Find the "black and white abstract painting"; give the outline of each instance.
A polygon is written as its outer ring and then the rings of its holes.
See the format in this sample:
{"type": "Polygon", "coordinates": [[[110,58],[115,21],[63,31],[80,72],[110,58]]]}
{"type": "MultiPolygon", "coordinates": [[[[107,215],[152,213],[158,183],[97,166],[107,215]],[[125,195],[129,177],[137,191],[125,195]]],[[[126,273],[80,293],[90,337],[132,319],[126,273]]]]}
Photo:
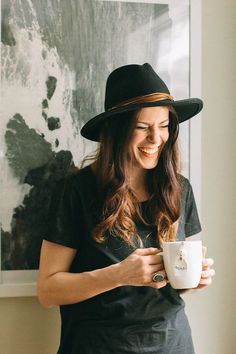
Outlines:
{"type": "MultiPolygon", "coordinates": [[[[149,62],[168,85],[172,95],[177,99],[189,97],[189,1],[110,1],[88,0],[2,0],[1,75],[2,88],[1,92],[2,110],[0,125],[0,208],[1,234],[1,271],[33,270],[38,268],[40,246],[48,219],[48,209],[51,195],[56,183],[60,179],[74,166],[79,166],[83,158],[94,150],[96,145],[80,137],[80,130],[83,124],[93,116],[103,111],[105,83],[108,74],[117,67],[125,64],[149,62]]],[[[187,128],[182,128],[182,141],[187,147],[188,141],[187,128]]],[[[185,151],[183,160],[186,168],[188,162],[188,155],[185,151]]]]}

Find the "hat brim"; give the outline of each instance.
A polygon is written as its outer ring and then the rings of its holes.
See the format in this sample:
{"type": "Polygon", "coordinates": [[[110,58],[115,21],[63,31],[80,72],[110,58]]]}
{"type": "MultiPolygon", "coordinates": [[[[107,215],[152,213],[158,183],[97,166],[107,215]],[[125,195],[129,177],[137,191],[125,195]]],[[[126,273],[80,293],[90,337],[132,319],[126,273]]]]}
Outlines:
{"type": "Polygon", "coordinates": [[[189,99],[180,100],[176,101],[164,100],[153,102],[137,103],[124,106],[108,111],[106,111],[94,117],[87,122],[82,128],[80,132],[82,136],[90,140],[95,141],[99,141],[100,134],[101,128],[105,119],[113,116],[118,115],[123,112],[126,112],[140,109],[141,108],[159,106],[166,106],[170,105],[174,107],[178,116],[179,124],[191,118],[196,115],[202,110],[203,106],[203,101],[198,98],[191,98],[189,99]]]}

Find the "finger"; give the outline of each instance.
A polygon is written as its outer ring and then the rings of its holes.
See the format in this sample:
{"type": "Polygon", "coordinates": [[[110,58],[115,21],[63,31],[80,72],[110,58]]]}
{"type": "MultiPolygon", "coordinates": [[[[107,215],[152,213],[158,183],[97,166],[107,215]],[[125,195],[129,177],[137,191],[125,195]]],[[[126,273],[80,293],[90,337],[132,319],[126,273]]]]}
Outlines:
{"type": "Polygon", "coordinates": [[[198,288],[199,288],[211,285],[212,283],[212,279],[211,277],[209,278],[205,278],[207,279],[201,278],[201,279],[199,283],[198,288]]]}
{"type": "Polygon", "coordinates": [[[165,282],[166,280],[167,282],[167,275],[165,271],[163,270],[164,271],[153,272],[155,273],[151,274],[151,282],[160,284],[161,283],[165,282]],[[153,280],[153,278],[156,274],[161,275],[165,278],[162,279],[164,280],[158,281],[153,280]]]}
{"type": "Polygon", "coordinates": [[[206,278],[213,277],[215,275],[215,271],[214,269],[210,269],[208,270],[202,271],[201,276],[201,278],[206,278]]]}
{"type": "Polygon", "coordinates": [[[211,285],[212,281],[212,279],[210,278],[208,279],[206,279],[202,280],[196,288],[197,289],[202,289],[210,285],[211,285]]]}
{"type": "Polygon", "coordinates": [[[207,269],[211,267],[214,263],[214,260],[211,258],[207,258],[204,260],[203,261],[202,265],[203,269],[207,269]]]}
{"type": "Polygon", "coordinates": [[[157,254],[161,256],[163,256],[163,250],[159,250],[157,254]]]}
{"type": "Polygon", "coordinates": [[[159,252],[161,251],[157,248],[150,247],[152,248],[140,248],[135,250],[134,253],[135,253],[142,256],[155,255],[159,252]]]}
{"type": "Polygon", "coordinates": [[[148,261],[150,265],[153,264],[151,265],[156,264],[162,264],[163,266],[163,257],[158,255],[159,254],[157,254],[149,256],[148,261]]]}
{"type": "Polygon", "coordinates": [[[205,265],[212,266],[214,264],[214,260],[211,258],[206,258],[205,260],[204,258],[203,264],[205,265]]]}
{"type": "Polygon", "coordinates": [[[157,272],[159,273],[161,271],[165,271],[163,267],[163,264],[153,264],[155,265],[150,265],[149,268],[150,274],[153,274],[157,272]]]}
{"type": "Polygon", "coordinates": [[[159,289],[167,285],[169,282],[167,279],[162,280],[164,281],[158,282],[152,282],[151,281],[150,286],[156,289],[159,289]]]}

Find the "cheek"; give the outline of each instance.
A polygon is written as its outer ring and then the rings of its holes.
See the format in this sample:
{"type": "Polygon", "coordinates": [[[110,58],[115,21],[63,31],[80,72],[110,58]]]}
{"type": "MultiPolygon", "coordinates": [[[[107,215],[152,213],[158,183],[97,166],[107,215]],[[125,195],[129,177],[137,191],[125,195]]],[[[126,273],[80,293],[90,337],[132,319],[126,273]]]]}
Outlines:
{"type": "Polygon", "coordinates": [[[137,133],[133,133],[133,135],[131,137],[129,145],[130,149],[132,149],[136,147],[143,139],[143,137],[140,133],[136,132],[137,133]]]}
{"type": "Polygon", "coordinates": [[[170,135],[168,131],[166,133],[165,141],[167,141],[168,140],[170,135]]]}
{"type": "Polygon", "coordinates": [[[169,132],[167,131],[163,136],[163,141],[166,143],[169,137],[169,132]]]}
{"type": "Polygon", "coordinates": [[[137,147],[139,146],[142,140],[142,139],[139,134],[133,134],[130,140],[128,148],[128,154],[129,158],[133,159],[134,158],[138,156],[139,154],[137,147]]]}

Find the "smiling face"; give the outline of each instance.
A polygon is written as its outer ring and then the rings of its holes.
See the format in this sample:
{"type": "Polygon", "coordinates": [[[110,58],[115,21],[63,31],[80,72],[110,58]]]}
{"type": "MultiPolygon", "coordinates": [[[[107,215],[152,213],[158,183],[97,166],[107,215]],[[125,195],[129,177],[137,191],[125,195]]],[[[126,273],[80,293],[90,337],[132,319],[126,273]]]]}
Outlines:
{"type": "Polygon", "coordinates": [[[169,136],[168,123],[169,125],[169,111],[168,107],[162,106],[155,107],[147,107],[142,109],[138,112],[136,124],[133,131],[129,145],[129,152],[132,162],[132,173],[139,172],[143,169],[143,170],[152,169],[156,167],[162,150],[169,136]]]}

